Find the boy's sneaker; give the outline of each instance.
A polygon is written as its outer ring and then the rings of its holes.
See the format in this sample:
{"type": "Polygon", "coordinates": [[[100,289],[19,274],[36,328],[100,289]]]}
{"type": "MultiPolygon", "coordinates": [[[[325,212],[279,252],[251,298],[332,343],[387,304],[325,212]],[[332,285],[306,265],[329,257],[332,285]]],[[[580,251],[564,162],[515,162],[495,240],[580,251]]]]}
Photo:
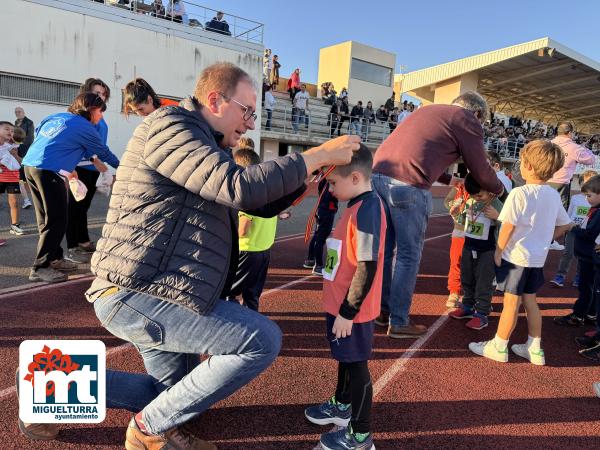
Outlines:
{"type": "Polygon", "coordinates": [[[559,317],[555,317],[553,320],[555,324],[563,326],[580,327],[584,326],[584,319],[579,317],[573,313],[563,316],[559,317]]]}
{"type": "Polygon", "coordinates": [[[76,247],[68,249],[64,258],[66,260],[76,264],[84,264],[89,263],[89,254],[85,254],[76,247]]]}
{"type": "Polygon", "coordinates": [[[585,335],[580,337],[576,337],[575,340],[577,344],[581,347],[585,349],[594,347],[600,343],[599,337],[596,336],[596,332],[595,334],[591,336],[585,335]]]}
{"type": "Polygon", "coordinates": [[[23,202],[22,209],[27,209],[32,206],[31,200],[29,199],[25,199],[23,202]]]}
{"type": "Polygon", "coordinates": [[[26,437],[31,440],[52,440],[56,438],[59,434],[59,430],[56,424],[50,423],[35,423],[35,424],[23,422],[21,419],[18,419],[18,427],[21,433],[26,437]]]}
{"type": "Polygon", "coordinates": [[[217,450],[217,448],[213,443],[199,439],[191,433],[183,426],[172,429],[160,435],[150,435],[143,433],[137,424],[134,416],[130,422],[126,434],[125,449],[130,450],[159,449],[178,449],[201,450],[217,450]]]}
{"type": "Polygon", "coordinates": [[[564,250],[565,247],[559,243],[555,240],[550,244],[549,249],[552,250],[556,250],[560,251],[564,250]]]}
{"type": "Polygon", "coordinates": [[[25,233],[25,232],[20,226],[20,224],[16,223],[18,224],[11,224],[10,231],[9,229],[10,234],[20,235],[24,235],[25,233]]]}
{"type": "Polygon", "coordinates": [[[462,304],[459,304],[457,308],[452,311],[448,314],[451,318],[458,319],[469,319],[473,318],[474,313],[473,309],[462,304]]]}
{"type": "Polygon", "coordinates": [[[318,425],[325,425],[332,424],[346,427],[350,421],[352,412],[351,409],[351,405],[343,405],[337,402],[334,396],[322,404],[309,407],[305,409],[305,417],[311,422],[318,425]]]}
{"type": "Polygon", "coordinates": [[[460,301],[460,295],[457,293],[450,293],[447,300],[446,305],[447,308],[457,308],[460,301]]]}
{"type": "Polygon", "coordinates": [[[315,265],[315,260],[313,259],[306,259],[303,264],[303,268],[312,269],[315,265]]]}
{"type": "Polygon", "coordinates": [[[65,259],[60,259],[62,260],[57,260],[53,261],[50,263],[50,267],[56,270],[63,272],[70,272],[74,271],[78,269],[78,265],[72,262],[65,259]]]}
{"type": "Polygon", "coordinates": [[[556,274],[555,277],[549,282],[551,283],[558,287],[563,287],[564,285],[565,280],[565,276],[561,274],[556,274]]]}
{"type": "Polygon", "coordinates": [[[321,435],[320,444],[324,450],[375,450],[372,433],[354,433],[350,425],[349,427],[336,431],[334,431],[321,435]]]}
{"type": "Polygon", "coordinates": [[[493,360],[499,362],[508,362],[508,349],[501,350],[497,349],[494,340],[489,341],[477,342],[473,342],[469,344],[469,350],[476,354],[493,360]]]}
{"type": "Polygon", "coordinates": [[[41,281],[49,283],[54,283],[63,282],[67,280],[67,275],[59,271],[52,268],[51,266],[47,268],[32,268],[30,272],[29,279],[31,281],[41,281]]]}
{"type": "Polygon", "coordinates": [[[384,311],[382,310],[379,315],[374,321],[377,326],[384,327],[388,327],[389,325],[389,318],[390,314],[388,311],[384,311]]]}
{"type": "Polygon", "coordinates": [[[487,316],[484,315],[479,313],[475,313],[474,315],[473,313],[473,318],[465,324],[466,327],[475,330],[480,330],[488,326],[488,320],[487,316]]]}
{"type": "Polygon", "coordinates": [[[600,382],[595,382],[594,384],[593,382],[593,388],[595,393],[599,398],[600,396],[600,382]]]}
{"type": "Polygon", "coordinates": [[[511,346],[512,352],[521,357],[530,361],[532,364],[541,366],[545,365],[545,358],[544,351],[541,349],[534,351],[528,348],[526,343],[524,344],[515,344],[511,346]]]}
{"type": "Polygon", "coordinates": [[[572,286],[578,288],[579,286],[579,273],[577,273],[572,283],[572,286]]]}
{"type": "Polygon", "coordinates": [[[315,265],[312,271],[312,275],[321,276],[323,276],[322,271],[323,267],[321,266],[317,266],[315,265]]]}
{"type": "Polygon", "coordinates": [[[580,354],[585,357],[596,362],[600,362],[600,342],[599,344],[593,347],[585,349],[579,351],[580,354]]]}

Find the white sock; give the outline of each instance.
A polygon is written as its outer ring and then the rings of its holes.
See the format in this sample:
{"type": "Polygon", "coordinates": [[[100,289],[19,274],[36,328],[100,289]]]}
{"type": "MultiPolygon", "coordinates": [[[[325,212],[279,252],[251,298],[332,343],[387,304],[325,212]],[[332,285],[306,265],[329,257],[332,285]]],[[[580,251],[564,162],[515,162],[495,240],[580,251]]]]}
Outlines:
{"type": "Polygon", "coordinates": [[[496,348],[499,350],[506,350],[509,341],[507,340],[502,339],[497,335],[496,335],[493,340],[494,340],[496,348]]]}
{"type": "Polygon", "coordinates": [[[528,350],[539,351],[541,348],[541,337],[534,337],[528,336],[527,345],[528,350]]]}

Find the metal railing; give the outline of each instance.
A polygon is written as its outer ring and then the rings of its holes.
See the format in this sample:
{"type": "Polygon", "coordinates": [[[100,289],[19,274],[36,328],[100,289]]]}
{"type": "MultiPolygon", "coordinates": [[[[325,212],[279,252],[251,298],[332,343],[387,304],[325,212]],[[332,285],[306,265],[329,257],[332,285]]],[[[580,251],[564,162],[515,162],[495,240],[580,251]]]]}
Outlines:
{"type": "Polygon", "coordinates": [[[362,117],[346,116],[342,122],[336,115],[320,111],[314,112],[309,110],[302,113],[302,110],[287,106],[282,109],[276,107],[272,112],[272,116],[269,125],[268,110],[262,109],[261,127],[262,131],[270,131],[284,134],[295,135],[319,139],[329,139],[339,134],[356,134],[361,136],[363,141],[368,144],[381,144],[393,130],[389,126],[389,122],[382,122],[378,120],[371,122],[362,117]]]}
{"type": "Polygon", "coordinates": [[[507,160],[514,161],[519,159],[520,150],[525,146],[526,142],[520,142],[517,140],[502,138],[485,138],[484,143],[487,149],[488,150],[497,152],[501,158],[507,160]]]}
{"type": "Polygon", "coordinates": [[[93,2],[126,9],[136,14],[142,14],[181,24],[192,28],[201,29],[218,34],[225,35],[248,42],[263,45],[264,24],[227,13],[224,15],[227,25],[222,22],[218,24],[219,29],[209,25],[219,11],[188,1],[175,2],[175,8],[173,0],[165,0],[161,2],[162,8],[152,0],[88,0],[93,2]],[[177,2],[184,5],[184,11],[180,12],[177,7],[177,2]]]}

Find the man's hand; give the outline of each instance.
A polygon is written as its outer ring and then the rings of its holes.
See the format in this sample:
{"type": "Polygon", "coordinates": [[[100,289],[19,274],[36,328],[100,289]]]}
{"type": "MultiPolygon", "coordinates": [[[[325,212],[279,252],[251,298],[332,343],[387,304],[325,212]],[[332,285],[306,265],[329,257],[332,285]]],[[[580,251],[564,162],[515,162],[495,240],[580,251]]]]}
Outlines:
{"type": "Polygon", "coordinates": [[[497,220],[499,216],[499,212],[493,207],[491,205],[487,205],[483,210],[484,214],[485,217],[492,220],[497,220]]]}
{"type": "Polygon", "coordinates": [[[502,253],[503,251],[497,248],[496,248],[494,256],[494,261],[496,266],[499,267],[501,266],[502,258],[502,253]]]}
{"type": "Polygon", "coordinates": [[[351,160],[354,151],[357,151],[360,147],[361,136],[353,135],[344,135],[328,141],[317,147],[312,148],[302,153],[307,169],[307,175],[324,166],[339,165],[347,165],[351,160]]]}
{"type": "Polygon", "coordinates": [[[343,318],[339,313],[334,322],[333,326],[332,331],[335,335],[337,339],[347,337],[351,335],[353,321],[343,318]]]}
{"type": "Polygon", "coordinates": [[[278,216],[279,220],[286,220],[290,218],[292,214],[290,210],[284,210],[286,211],[282,211],[278,216]]]}

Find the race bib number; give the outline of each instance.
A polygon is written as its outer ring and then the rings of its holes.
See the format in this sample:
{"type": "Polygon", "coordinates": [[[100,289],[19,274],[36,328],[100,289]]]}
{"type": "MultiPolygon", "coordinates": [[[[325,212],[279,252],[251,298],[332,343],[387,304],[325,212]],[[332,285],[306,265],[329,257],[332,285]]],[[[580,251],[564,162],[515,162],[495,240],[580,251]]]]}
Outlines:
{"type": "Polygon", "coordinates": [[[467,213],[465,224],[465,236],[471,238],[481,240],[487,240],[489,236],[489,232],[491,224],[491,220],[482,215],[478,217],[474,223],[467,213]]]}
{"type": "Polygon", "coordinates": [[[338,239],[328,238],[326,241],[326,246],[327,250],[326,254],[325,263],[322,272],[323,278],[329,281],[334,281],[337,272],[340,265],[342,252],[342,241],[338,239]]]}
{"type": "Polygon", "coordinates": [[[580,227],[585,228],[582,224],[587,223],[587,216],[589,211],[589,207],[585,206],[578,206],[575,211],[575,214],[573,218],[573,222],[577,225],[582,226],[580,227]]]}

